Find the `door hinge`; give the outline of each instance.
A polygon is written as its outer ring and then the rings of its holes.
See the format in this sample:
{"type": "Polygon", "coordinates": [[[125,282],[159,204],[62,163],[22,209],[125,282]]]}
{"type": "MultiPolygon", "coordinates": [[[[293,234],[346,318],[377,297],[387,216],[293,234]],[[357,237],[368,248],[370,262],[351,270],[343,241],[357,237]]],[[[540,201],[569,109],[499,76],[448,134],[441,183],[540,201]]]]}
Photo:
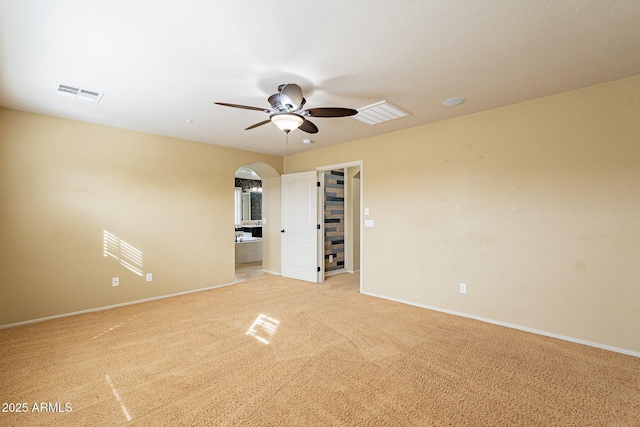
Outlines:
{"type": "Polygon", "coordinates": [[[318,188],[319,186],[320,188],[321,184],[318,180],[317,185],[318,188]]]}
{"type": "Polygon", "coordinates": [[[317,272],[321,272],[321,268],[319,267],[317,267],[317,272]]]}
{"type": "Polygon", "coordinates": [[[317,224],[317,229],[320,230],[321,228],[321,224],[317,224]]]}

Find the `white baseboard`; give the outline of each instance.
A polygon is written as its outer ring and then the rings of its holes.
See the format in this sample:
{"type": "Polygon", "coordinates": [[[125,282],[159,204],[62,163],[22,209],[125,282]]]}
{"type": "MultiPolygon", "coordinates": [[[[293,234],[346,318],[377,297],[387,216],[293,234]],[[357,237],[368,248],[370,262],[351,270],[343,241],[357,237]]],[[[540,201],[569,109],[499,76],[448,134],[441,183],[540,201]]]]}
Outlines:
{"type": "Polygon", "coordinates": [[[199,292],[220,288],[236,284],[234,283],[227,283],[225,284],[219,285],[176,293],[138,300],[100,307],[84,310],[67,313],[35,319],[9,324],[0,325],[0,329],[4,329],[14,327],[32,324],[54,319],[68,317],[83,314],[102,311],[120,307],[163,299],[183,295],[199,292]]]}
{"type": "Polygon", "coordinates": [[[620,353],[640,358],[640,353],[629,350],[580,339],[522,326],[468,314],[417,303],[368,292],[362,292],[362,294],[405,304],[435,311],[476,320],[523,331],[562,340],[619,353],[620,353]]]}
{"type": "Polygon", "coordinates": [[[269,274],[280,276],[282,274],[279,272],[275,272],[263,269],[262,271],[269,274]]]}
{"type": "Polygon", "coordinates": [[[325,272],[325,277],[328,277],[336,275],[343,274],[347,272],[346,269],[342,268],[342,269],[325,272]]]}

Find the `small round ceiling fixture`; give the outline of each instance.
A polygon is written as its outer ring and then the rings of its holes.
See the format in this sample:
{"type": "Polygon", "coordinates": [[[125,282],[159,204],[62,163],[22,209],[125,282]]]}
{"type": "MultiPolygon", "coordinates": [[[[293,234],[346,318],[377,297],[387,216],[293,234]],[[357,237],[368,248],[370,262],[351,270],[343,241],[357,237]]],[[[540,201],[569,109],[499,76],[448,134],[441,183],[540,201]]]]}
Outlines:
{"type": "Polygon", "coordinates": [[[456,98],[451,98],[446,100],[441,103],[444,105],[450,107],[457,106],[465,102],[465,99],[464,98],[454,97],[456,98]]]}
{"type": "Polygon", "coordinates": [[[303,144],[307,144],[307,145],[312,143],[312,140],[308,139],[304,139],[302,140],[303,144]]]}

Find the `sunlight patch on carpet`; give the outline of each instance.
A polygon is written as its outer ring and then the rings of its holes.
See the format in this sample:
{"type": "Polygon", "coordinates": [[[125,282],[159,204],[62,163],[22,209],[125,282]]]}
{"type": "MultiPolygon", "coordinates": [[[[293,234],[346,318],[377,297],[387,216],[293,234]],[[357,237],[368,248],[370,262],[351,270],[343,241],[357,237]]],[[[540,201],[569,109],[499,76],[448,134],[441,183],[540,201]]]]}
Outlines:
{"type": "Polygon", "coordinates": [[[127,408],[125,406],[121,401],[121,399],[116,389],[111,380],[110,376],[106,373],[105,377],[117,401],[120,405],[124,415],[128,422],[132,420],[132,418],[128,412],[127,408]]]}
{"type": "MultiPolygon", "coordinates": [[[[92,337],[92,339],[95,339],[101,337],[106,334],[111,332],[120,327],[122,326],[127,322],[122,322],[92,337]]],[[[131,317],[128,320],[130,321],[136,318],[137,316],[138,315],[131,317]]]]}
{"type": "Polygon", "coordinates": [[[249,335],[255,338],[259,341],[267,345],[269,345],[273,336],[274,336],[280,323],[280,321],[267,316],[264,314],[260,314],[255,320],[248,330],[247,329],[246,335],[249,335]]]}

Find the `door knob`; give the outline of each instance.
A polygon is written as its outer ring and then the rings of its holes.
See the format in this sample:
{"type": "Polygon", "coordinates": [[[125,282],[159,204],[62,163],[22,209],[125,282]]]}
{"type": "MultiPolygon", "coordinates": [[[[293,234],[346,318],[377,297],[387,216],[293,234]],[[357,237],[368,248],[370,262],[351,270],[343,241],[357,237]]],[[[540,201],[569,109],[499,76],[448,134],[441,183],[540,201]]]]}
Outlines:
{"type": "Polygon", "coordinates": [[[285,233],[285,230],[283,229],[282,228],[281,233],[285,233]]]}

